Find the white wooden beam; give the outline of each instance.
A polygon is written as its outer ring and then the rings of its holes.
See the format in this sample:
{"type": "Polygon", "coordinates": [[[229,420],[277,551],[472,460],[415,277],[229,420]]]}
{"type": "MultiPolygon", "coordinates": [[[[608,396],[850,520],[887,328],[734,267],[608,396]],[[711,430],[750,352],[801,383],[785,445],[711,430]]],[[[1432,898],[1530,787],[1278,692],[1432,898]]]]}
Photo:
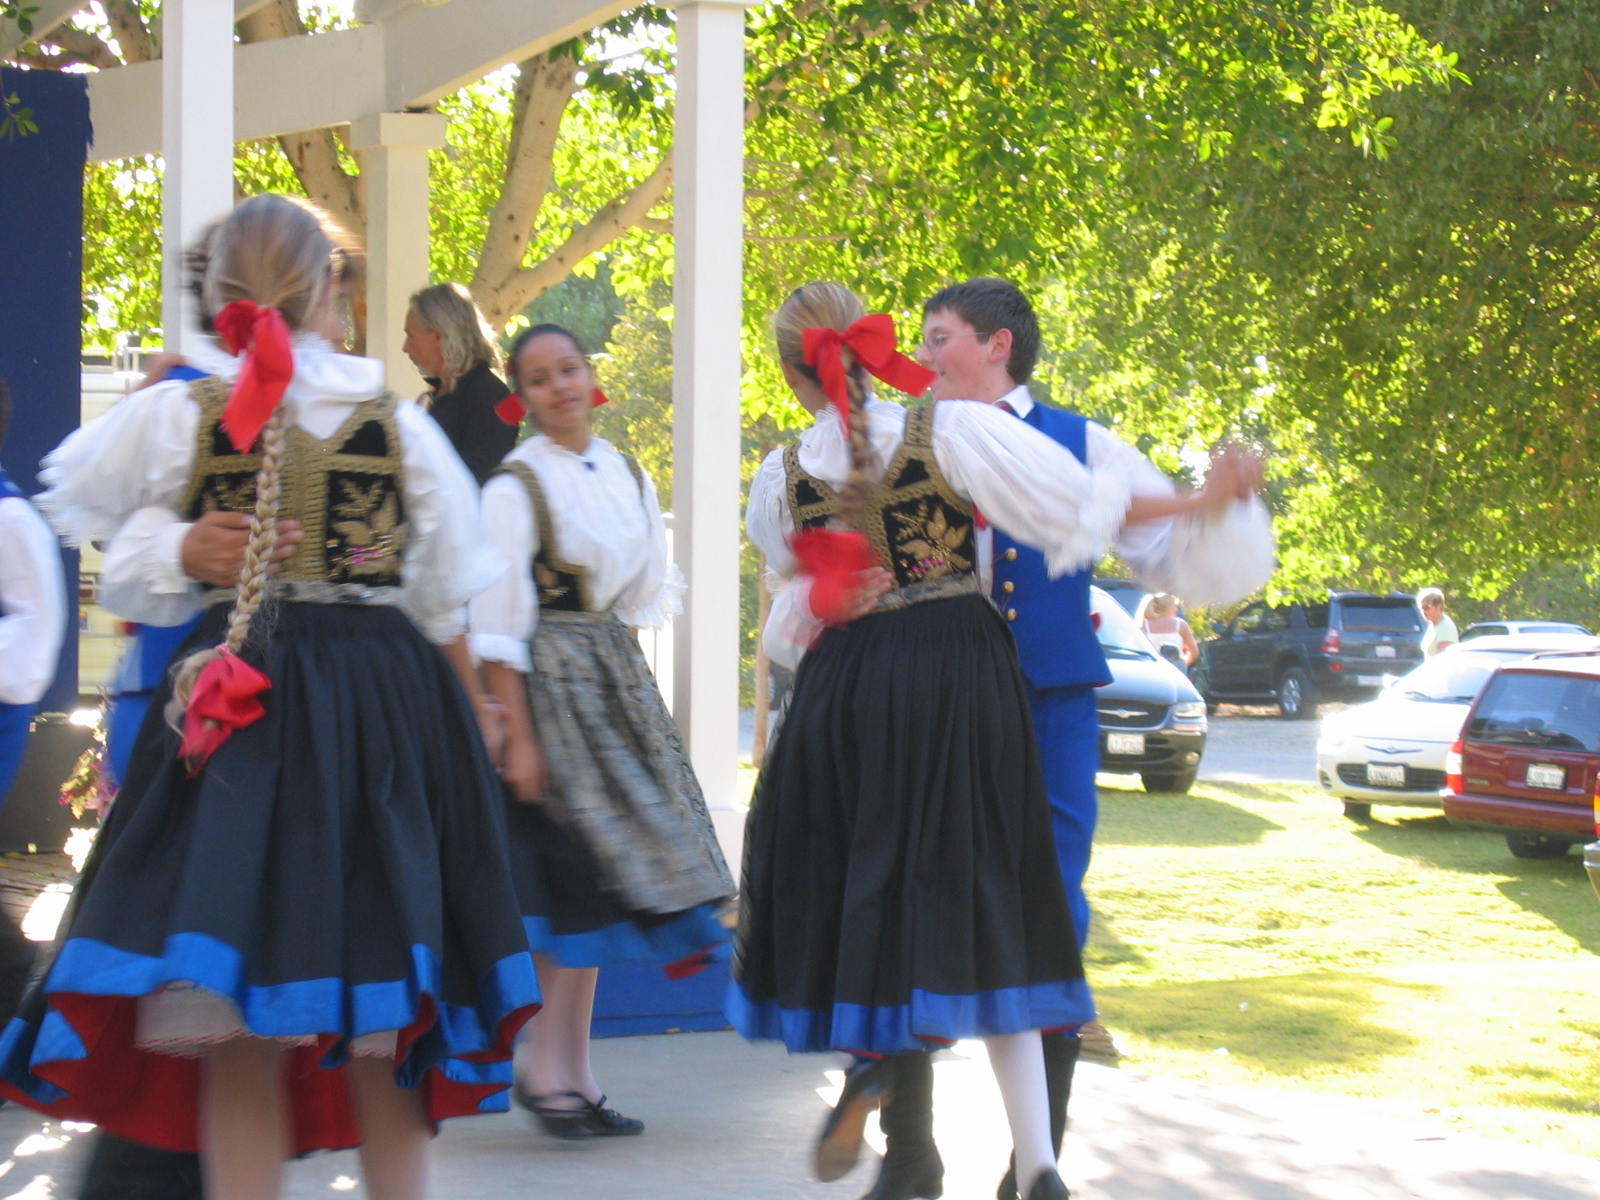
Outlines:
{"type": "Polygon", "coordinates": [[[390,109],[429,107],[471,82],[500,67],[531,56],[592,29],[636,5],[635,0],[546,0],[542,3],[507,3],[503,0],[454,0],[445,5],[408,8],[385,23],[390,109]]]}
{"type": "MultiPolygon", "coordinates": [[[[240,141],[342,124],[372,113],[425,108],[486,73],[574,37],[626,10],[634,0],[555,0],[539,5],[498,0],[458,0],[441,6],[408,8],[385,21],[352,29],[236,46],[237,103],[236,136],[240,141]]],[[[158,152],[154,131],[160,108],[160,63],[147,63],[91,74],[88,84],[96,139],[91,154],[97,161],[158,152]]]]}
{"type": "Polygon", "coordinates": [[[161,135],[165,166],[162,185],[163,274],[162,279],[164,348],[181,352],[198,334],[195,301],[184,286],[183,254],[207,224],[227,214],[233,203],[234,91],[233,27],[230,12],[209,0],[166,0],[163,10],[163,96],[161,135]]]}
{"type": "Polygon", "coordinates": [[[684,614],[675,621],[674,710],[711,809],[728,815],[717,822],[725,844],[734,848],[742,815],[737,805],[739,655],[740,413],[742,298],[744,54],[745,0],[697,0],[677,6],[678,59],[674,146],[675,313],[673,347],[675,556],[689,583],[684,614]]]}
{"type": "Polygon", "coordinates": [[[383,112],[352,122],[350,147],[359,157],[366,186],[368,271],[367,278],[368,321],[366,354],[385,362],[387,386],[400,397],[416,396],[423,388],[423,380],[403,352],[404,324],[409,296],[429,284],[429,151],[445,144],[447,121],[437,113],[403,113],[383,112]]]}

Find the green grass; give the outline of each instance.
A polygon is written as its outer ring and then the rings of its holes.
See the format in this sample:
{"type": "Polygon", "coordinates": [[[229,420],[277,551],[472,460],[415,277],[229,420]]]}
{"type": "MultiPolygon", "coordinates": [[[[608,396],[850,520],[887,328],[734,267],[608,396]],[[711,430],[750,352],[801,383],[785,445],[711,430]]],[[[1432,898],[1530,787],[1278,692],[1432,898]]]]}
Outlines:
{"type": "Polygon", "coordinates": [[[1201,783],[1190,796],[1150,795],[1134,788],[1105,787],[1088,892],[1097,912],[1086,961],[1102,1015],[1135,1070],[1220,1083],[1330,1092],[1379,1100],[1399,1114],[1444,1118],[1463,1130],[1588,1154],[1600,1140],[1600,909],[1576,853],[1556,862],[1514,859],[1498,834],[1453,829],[1436,811],[1378,807],[1370,824],[1355,825],[1313,787],[1201,783]]]}

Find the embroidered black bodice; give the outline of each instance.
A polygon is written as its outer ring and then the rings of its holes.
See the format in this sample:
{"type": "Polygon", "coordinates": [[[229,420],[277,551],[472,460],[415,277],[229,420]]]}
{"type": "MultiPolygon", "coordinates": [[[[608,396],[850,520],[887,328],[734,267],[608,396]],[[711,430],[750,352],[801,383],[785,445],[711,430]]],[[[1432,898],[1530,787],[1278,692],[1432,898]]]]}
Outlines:
{"type": "MultiPolygon", "coordinates": [[[[898,588],[975,571],[976,553],[973,507],[955,493],[941,473],[931,443],[934,406],[908,411],[902,443],[880,480],[868,488],[864,513],[865,531],[877,557],[893,574],[898,588]]],[[[797,528],[838,527],[839,496],[830,485],[804,471],[798,463],[798,446],[790,445],[784,456],[790,511],[797,528]]]]}
{"type": "MultiPolygon", "coordinates": [[[[406,535],[402,456],[393,396],[387,393],[358,405],[333,433],[323,440],[292,424],[287,431],[279,515],[300,521],[305,535],[292,556],[279,565],[275,578],[287,581],[311,581],[379,587],[399,585],[406,535]]],[[[196,462],[182,510],[190,521],[208,511],[252,512],[256,503],[255,477],[261,462],[261,441],[245,454],[237,453],[220,424],[230,385],[212,376],[195,382],[191,389],[201,408],[196,462]]]]}
{"type": "MultiPolygon", "coordinates": [[[[595,611],[590,588],[590,569],[581,565],[565,561],[561,556],[555,536],[554,525],[541,481],[535,471],[524,462],[508,462],[497,468],[490,476],[509,475],[520,481],[525,489],[537,526],[539,548],[532,561],[532,576],[540,610],[549,611],[584,612],[595,611]]],[[[623,458],[643,496],[643,472],[633,458],[624,454],[623,458]]]]}

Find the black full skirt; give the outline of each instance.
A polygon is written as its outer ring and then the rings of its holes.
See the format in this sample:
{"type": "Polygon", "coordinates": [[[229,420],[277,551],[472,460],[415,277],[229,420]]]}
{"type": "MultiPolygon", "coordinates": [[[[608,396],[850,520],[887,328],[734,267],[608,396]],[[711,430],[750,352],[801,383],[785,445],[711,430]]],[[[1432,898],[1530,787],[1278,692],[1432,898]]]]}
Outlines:
{"type": "Polygon", "coordinates": [[[844,1050],[881,1055],[969,1037],[1078,1026],[1094,1012],[1055,857],[1049,811],[1014,643],[994,608],[979,596],[913,604],[827,631],[801,663],[785,720],[764,762],[746,831],[740,926],[728,1012],[745,1037],[782,1040],[792,1051],[844,1050]]]}
{"type": "MultiPolygon", "coordinates": [[[[505,1107],[511,1039],[539,997],[510,875],[502,796],[465,695],[445,659],[397,608],[284,603],[258,613],[245,656],[270,676],[263,717],[230,737],[194,778],[177,761],[179,737],[162,720],[171,684],[159,688],[137,739],[127,777],[79,882],[57,960],[0,1039],[0,1091],[59,1117],[91,1121],[134,1140],[175,1149],[195,1149],[199,1046],[153,1049],[139,1032],[141,1008],[193,988],[232,1006],[241,1032],[291,1042],[286,1072],[296,1151],[355,1145],[361,1134],[341,1068],[352,1051],[390,1041],[397,1084],[421,1089],[431,1119],[505,1107]]],[[[227,613],[219,606],[206,614],[179,654],[219,642],[227,613]]]]}

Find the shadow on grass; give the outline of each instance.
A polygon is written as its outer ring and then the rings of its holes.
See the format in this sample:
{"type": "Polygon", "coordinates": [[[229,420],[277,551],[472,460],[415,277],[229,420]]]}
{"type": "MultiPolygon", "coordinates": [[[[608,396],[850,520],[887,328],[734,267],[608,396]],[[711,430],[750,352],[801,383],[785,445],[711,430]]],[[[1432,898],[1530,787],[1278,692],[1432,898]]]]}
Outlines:
{"type": "Polygon", "coordinates": [[[1424,1000],[1440,990],[1427,984],[1403,984],[1378,976],[1344,974],[1284,976],[1095,988],[1101,1014],[1110,1027],[1177,1051],[1226,1053],[1244,1066],[1285,1079],[1298,1079],[1348,1068],[1364,1068],[1409,1053],[1418,1042],[1410,1034],[1370,1021],[1376,990],[1408,989],[1424,1000]]]}
{"type": "MultiPolygon", "coordinates": [[[[1232,804],[1196,792],[1184,797],[1162,796],[1160,805],[1145,804],[1146,792],[1100,787],[1100,819],[1095,832],[1095,844],[1132,846],[1197,847],[1253,844],[1284,827],[1232,804]],[[1175,815],[1173,804],[1182,805],[1175,815]]],[[[1230,790],[1244,794],[1246,788],[1229,785],[1230,790]]]]}

